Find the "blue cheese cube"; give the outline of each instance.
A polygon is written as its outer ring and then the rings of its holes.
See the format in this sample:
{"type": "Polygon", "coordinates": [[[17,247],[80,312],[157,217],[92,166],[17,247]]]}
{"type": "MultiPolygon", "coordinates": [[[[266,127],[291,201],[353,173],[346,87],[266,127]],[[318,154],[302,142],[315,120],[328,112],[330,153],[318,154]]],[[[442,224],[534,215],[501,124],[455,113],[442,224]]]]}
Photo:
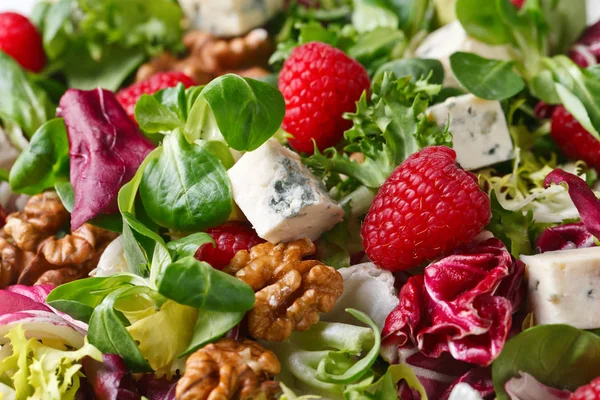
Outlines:
{"type": "Polygon", "coordinates": [[[514,153],[512,141],[505,116],[500,102],[480,99],[473,95],[464,95],[447,99],[444,103],[438,104],[428,109],[428,117],[434,119],[441,127],[445,127],[448,122],[450,131],[453,136],[453,147],[457,154],[457,161],[465,170],[474,170],[512,159],[514,153]]]}
{"type": "Polygon", "coordinates": [[[241,158],[228,172],[232,184],[234,200],[253,226],[260,237],[272,243],[287,242],[305,237],[314,240],[343,219],[344,213],[343,208],[331,199],[322,184],[302,163],[298,154],[284,147],[275,139],[270,139],[258,149],[244,154],[241,158]]]}
{"type": "Polygon", "coordinates": [[[582,329],[589,329],[600,328],[600,247],[554,251],[531,256],[521,256],[521,260],[525,263],[529,302],[536,325],[555,324],[567,324],[582,329]]]}
{"type": "Polygon", "coordinates": [[[263,25],[276,14],[283,9],[285,0],[180,0],[179,1],[192,28],[203,30],[218,36],[229,37],[242,35],[250,31],[255,28],[263,25]]]}
{"type": "Polygon", "coordinates": [[[469,37],[459,21],[455,21],[440,28],[428,35],[415,51],[415,56],[421,58],[437,59],[443,64],[445,75],[444,86],[451,87],[460,87],[460,85],[452,73],[449,57],[456,52],[467,52],[474,53],[482,57],[487,58],[505,60],[514,59],[512,49],[508,46],[504,45],[492,46],[469,37]]]}

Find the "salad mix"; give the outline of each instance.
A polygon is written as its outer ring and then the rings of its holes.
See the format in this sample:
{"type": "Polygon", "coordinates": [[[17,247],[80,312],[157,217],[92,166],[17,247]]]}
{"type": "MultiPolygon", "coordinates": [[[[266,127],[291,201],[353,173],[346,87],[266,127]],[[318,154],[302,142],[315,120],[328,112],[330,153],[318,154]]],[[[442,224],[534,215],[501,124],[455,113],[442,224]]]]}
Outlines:
{"type": "Polygon", "coordinates": [[[600,400],[600,199],[600,22],[586,28],[585,0],[254,0],[95,0],[40,0],[29,18],[9,11],[0,15],[0,399],[194,400],[241,399],[600,400]]]}

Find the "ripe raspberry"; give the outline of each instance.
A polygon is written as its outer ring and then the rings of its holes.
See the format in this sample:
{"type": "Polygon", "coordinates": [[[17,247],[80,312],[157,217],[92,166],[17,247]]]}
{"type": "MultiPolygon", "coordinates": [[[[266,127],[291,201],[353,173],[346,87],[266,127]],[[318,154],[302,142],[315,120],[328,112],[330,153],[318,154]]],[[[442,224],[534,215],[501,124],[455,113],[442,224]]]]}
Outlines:
{"type": "Polygon", "coordinates": [[[525,1],[526,0],[511,0],[511,2],[516,8],[521,9],[525,1]]]}
{"type": "Polygon", "coordinates": [[[153,94],[160,90],[171,87],[177,86],[178,83],[182,83],[186,87],[195,86],[196,82],[191,78],[183,73],[173,71],[175,72],[161,72],[154,75],[148,79],[134,84],[117,92],[117,98],[119,102],[127,112],[130,118],[135,121],[134,112],[135,106],[140,97],[144,94],[153,94]]]}
{"type": "Polygon", "coordinates": [[[362,230],[363,245],[368,256],[374,263],[387,270],[396,271],[409,269],[452,250],[458,246],[470,242],[490,221],[490,199],[478,186],[477,179],[474,175],[461,169],[455,162],[456,154],[454,150],[443,146],[432,146],[412,155],[396,168],[380,188],[363,223],[362,230]]]}
{"type": "Polygon", "coordinates": [[[3,208],[1,204],[0,205],[0,228],[1,228],[5,225],[6,221],[7,214],[3,208]]]}
{"type": "Polygon", "coordinates": [[[215,240],[215,247],[211,244],[206,244],[200,247],[195,255],[196,259],[207,262],[213,267],[220,270],[227,266],[236,253],[241,250],[249,250],[256,245],[265,242],[256,233],[253,229],[246,224],[238,222],[228,222],[220,226],[205,231],[215,240]]]}
{"type": "Polygon", "coordinates": [[[582,127],[568,111],[562,106],[557,106],[552,114],[551,127],[551,135],[559,147],[566,156],[574,160],[583,160],[591,167],[595,168],[600,171],[600,142],[582,127]]]}
{"type": "Polygon", "coordinates": [[[289,144],[298,151],[312,153],[314,149],[313,138],[320,150],[334,145],[342,139],[344,131],[350,128],[352,123],[342,118],[344,113],[355,111],[355,105],[364,91],[370,88],[369,76],[364,68],[355,60],[348,57],[345,53],[326,44],[317,42],[311,42],[296,48],[285,62],[279,78],[279,88],[286,102],[286,113],[282,127],[294,137],[289,144]]]}
{"type": "Polygon", "coordinates": [[[39,72],[45,67],[45,56],[42,39],[37,29],[25,16],[12,12],[4,12],[0,14],[0,49],[13,58],[24,68],[33,72],[39,72]]]}
{"type": "Polygon", "coordinates": [[[578,388],[569,398],[569,400],[600,400],[600,378],[593,379],[593,381],[586,385],[578,388]]]}

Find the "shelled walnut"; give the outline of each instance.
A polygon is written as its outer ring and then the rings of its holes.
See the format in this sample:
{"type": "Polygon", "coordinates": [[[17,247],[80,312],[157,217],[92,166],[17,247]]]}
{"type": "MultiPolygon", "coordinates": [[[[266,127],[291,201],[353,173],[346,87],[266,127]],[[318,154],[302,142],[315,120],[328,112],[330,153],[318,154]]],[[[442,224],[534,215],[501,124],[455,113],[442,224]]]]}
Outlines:
{"type": "Polygon", "coordinates": [[[183,42],[189,53],[183,58],[179,59],[169,53],[162,54],[139,68],[136,75],[136,81],[146,80],[157,72],[180,71],[195,79],[198,84],[206,84],[216,77],[229,72],[237,73],[238,75],[256,78],[264,76],[269,73],[265,68],[273,48],[267,33],[264,29],[255,29],[245,36],[231,39],[217,38],[209,33],[198,31],[190,31],[184,37],[183,42]]]}
{"type": "Polygon", "coordinates": [[[186,362],[185,375],[177,382],[176,395],[177,400],[223,400],[232,399],[241,400],[262,399],[266,400],[274,399],[279,390],[279,385],[272,378],[280,372],[280,363],[274,353],[264,348],[259,344],[250,340],[244,340],[240,342],[226,338],[205,346],[191,355],[186,362]]]}
{"type": "Polygon", "coordinates": [[[69,222],[69,214],[64,208],[56,192],[46,192],[30,198],[23,212],[10,213],[6,219],[6,224],[0,234],[0,288],[15,283],[29,285],[43,283],[51,283],[57,285],[87,276],[97,263],[102,251],[116,237],[114,233],[86,224],[69,234],[60,230],[69,222]]]}
{"type": "Polygon", "coordinates": [[[288,338],[294,330],[305,331],[319,321],[319,313],[331,311],[336,301],[343,292],[343,279],[338,271],[315,260],[302,260],[316,253],[315,245],[308,239],[301,239],[290,243],[275,245],[267,242],[253,247],[250,252],[244,251],[238,252],[224,271],[235,276],[252,287],[256,293],[255,305],[248,315],[249,334],[253,337],[270,341],[282,341],[288,338]]]}

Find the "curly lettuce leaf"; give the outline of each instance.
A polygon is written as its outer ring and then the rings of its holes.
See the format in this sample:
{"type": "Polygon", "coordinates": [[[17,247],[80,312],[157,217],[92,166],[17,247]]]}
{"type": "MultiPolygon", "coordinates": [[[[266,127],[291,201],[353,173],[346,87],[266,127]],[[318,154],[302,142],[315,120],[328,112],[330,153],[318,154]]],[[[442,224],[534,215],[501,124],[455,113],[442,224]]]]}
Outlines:
{"type": "Polygon", "coordinates": [[[40,342],[33,338],[27,340],[24,329],[20,326],[14,326],[6,336],[9,341],[10,354],[0,361],[0,378],[3,382],[11,384],[17,399],[23,398],[53,400],[67,400],[74,399],[82,377],[80,361],[87,356],[99,361],[102,361],[102,353],[96,348],[88,343],[78,350],[68,350],[64,348],[54,348],[40,342]]]}
{"type": "Polygon", "coordinates": [[[347,144],[341,152],[333,147],[326,149],[321,153],[315,147],[315,154],[304,161],[317,175],[328,181],[332,175],[341,174],[356,180],[361,184],[370,188],[378,188],[396,167],[410,155],[430,145],[444,145],[451,146],[451,135],[447,130],[443,130],[426,118],[425,112],[432,97],[439,93],[441,86],[428,83],[427,79],[412,82],[410,77],[397,79],[393,73],[387,72],[374,80],[372,87],[371,101],[367,101],[367,95],[363,94],[357,105],[357,112],[345,114],[345,118],[353,120],[353,127],[344,134],[347,144]],[[358,152],[364,154],[364,161],[359,163],[351,158],[350,153],[358,152]]]}

